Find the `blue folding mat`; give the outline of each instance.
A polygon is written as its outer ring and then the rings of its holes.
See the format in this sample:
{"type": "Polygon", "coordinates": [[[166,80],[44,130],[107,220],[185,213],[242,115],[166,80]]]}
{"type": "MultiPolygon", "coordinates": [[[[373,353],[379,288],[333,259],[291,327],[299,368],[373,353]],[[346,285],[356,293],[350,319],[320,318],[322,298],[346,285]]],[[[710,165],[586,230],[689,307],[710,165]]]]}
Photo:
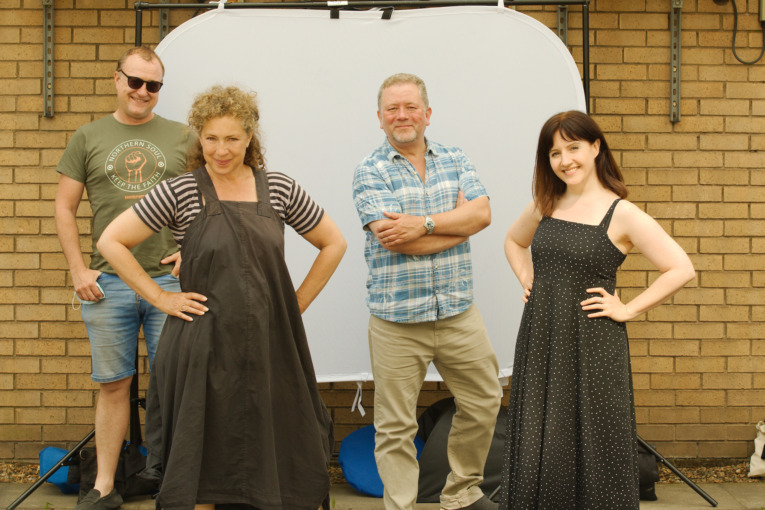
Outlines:
{"type": "MultiPolygon", "coordinates": [[[[52,447],[45,447],[39,452],[40,474],[41,476],[46,473],[68,453],[68,451],[60,448],[52,447]]],[[[69,470],[69,466],[63,465],[46,481],[57,486],[63,494],[74,494],[79,492],[80,484],[71,484],[67,483],[67,479],[69,470]]]]}
{"type": "MultiPolygon", "coordinates": [[[[349,485],[362,494],[380,498],[383,497],[383,485],[378,472],[374,456],[374,440],[375,430],[373,425],[369,425],[351,433],[342,441],[338,460],[344,476],[349,485]]],[[[416,436],[414,440],[418,459],[422,451],[425,443],[420,437],[416,436]]]]}

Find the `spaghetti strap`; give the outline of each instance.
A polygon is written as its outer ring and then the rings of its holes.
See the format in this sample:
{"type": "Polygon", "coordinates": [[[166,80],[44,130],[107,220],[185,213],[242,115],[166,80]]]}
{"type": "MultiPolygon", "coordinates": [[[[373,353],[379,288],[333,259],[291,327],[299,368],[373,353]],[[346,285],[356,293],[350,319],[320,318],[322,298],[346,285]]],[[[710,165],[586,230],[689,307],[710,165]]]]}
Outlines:
{"type": "Polygon", "coordinates": [[[608,230],[615,208],[617,204],[622,198],[617,198],[611,205],[609,209],[603,219],[599,225],[604,229],[608,230]]]}

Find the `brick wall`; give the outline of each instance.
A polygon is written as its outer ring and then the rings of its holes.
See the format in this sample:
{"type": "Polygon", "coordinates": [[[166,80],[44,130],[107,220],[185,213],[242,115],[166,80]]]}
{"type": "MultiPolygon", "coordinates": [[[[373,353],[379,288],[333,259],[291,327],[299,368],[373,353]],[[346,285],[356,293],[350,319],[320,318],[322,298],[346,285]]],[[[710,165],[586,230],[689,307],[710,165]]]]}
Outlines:
{"type": "MultiPolygon", "coordinates": [[[[719,6],[711,0],[684,0],[682,25],[682,121],[673,125],[669,120],[670,2],[663,0],[599,0],[591,3],[591,108],[615,151],[629,185],[630,199],[651,214],[690,253],[698,272],[697,279],[665,305],[629,324],[639,433],[668,457],[748,457],[756,421],[765,419],[765,155],[765,65],[761,62],[748,67],[735,61],[730,48],[733,21],[731,4],[719,6]]],[[[53,203],[57,180],[55,166],[74,129],[115,109],[111,75],[116,58],[133,43],[134,13],[131,0],[55,0],[55,117],[43,118],[42,72],[43,13],[40,0],[0,0],[0,459],[33,460],[43,445],[72,445],[92,428],[96,386],[89,378],[89,347],[79,313],[71,309],[71,280],[55,234],[53,203]]],[[[366,418],[349,411],[356,384],[323,384],[323,395],[335,419],[338,440],[362,424],[372,423],[372,384],[365,384],[366,418]]],[[[762,43],[755,0],[736,0],[740,11],[738,49],[746,60],[755,58],[762,43]]],[[[636,295],[658,275],[640,254],[629,255],[617,282],[625,299],[636,295]]],[[[569,7],[569,43],[576,60],[581,63],[581,7],[569,7]]],[[[158,12],[144,12],[144,43],[157,43],[158,12]]],[[[427,382],[419,404],[425,406],[449,394],[442,385],[427,382]]],[[[518,8],[554,28],[556,23],[555,7],[518,8]]],[[[89,250],[89,207],[83,202],[79,220],[83,250],[89,250]]],[[[191,11],[170,11],[171,27],[190,17],[191,11]]]]}

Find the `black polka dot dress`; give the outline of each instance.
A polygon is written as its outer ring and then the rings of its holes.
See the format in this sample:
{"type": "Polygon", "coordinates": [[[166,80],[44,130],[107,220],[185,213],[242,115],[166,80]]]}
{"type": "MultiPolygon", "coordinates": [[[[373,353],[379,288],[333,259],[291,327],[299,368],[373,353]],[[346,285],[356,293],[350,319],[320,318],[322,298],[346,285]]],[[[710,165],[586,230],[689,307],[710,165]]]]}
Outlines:
{"type": "Polygon", "coordinates": [[[579,303],[589,297],[586,288],[603,287],[612,295],[615,289],[616,272],[625,257],[606,236],[617,199],[599,225],[583,224],[547,217],[541,220],[531,246],[534,269],[533,287],[523,315],[516,347],[507,428],[500,508],[508,510],[628,510],[639,509],[636,431],[629,352],[625,325],[606,318],[589,318],[579,303]]]}

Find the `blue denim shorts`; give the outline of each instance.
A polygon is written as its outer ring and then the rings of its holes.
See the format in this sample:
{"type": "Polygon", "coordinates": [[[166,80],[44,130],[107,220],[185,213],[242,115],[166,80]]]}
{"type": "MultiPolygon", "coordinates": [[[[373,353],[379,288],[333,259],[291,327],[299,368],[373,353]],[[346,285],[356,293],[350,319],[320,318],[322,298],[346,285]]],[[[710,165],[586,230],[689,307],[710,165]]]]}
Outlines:
{"type": "MultiPolygon", "coordinates": [[[[97,282],[103,290],[104,298],[95,303],[83,302],[81,310],[82,319],[86,326],[91,348],[92,364],[92,379],[100,384],[121,380],[134,374],[139,331],[142,325],[151,369],[157,348],[159,337],[165,322],[166,314],[148,303],[123,282],[117,275],[103,273],[98,277],[97,282]]],[[[169,274],[152,278],[164,290],[172,292],[180,292],[179,279],[169,274]]]]}

